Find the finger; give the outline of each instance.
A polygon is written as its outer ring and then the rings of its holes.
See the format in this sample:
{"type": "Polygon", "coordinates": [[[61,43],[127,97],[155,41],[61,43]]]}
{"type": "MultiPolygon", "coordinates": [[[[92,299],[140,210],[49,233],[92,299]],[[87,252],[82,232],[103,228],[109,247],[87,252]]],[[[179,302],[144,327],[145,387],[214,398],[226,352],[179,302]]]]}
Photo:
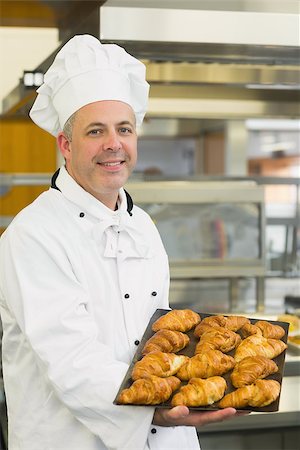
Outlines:
{"type": "Polygon", "coordinates": [[[212,423],[221,422],[228,419],[232,417],[236,414],[236,410],[232,408],[227,408],[227,409],[215,411],[190,412],[189,416],[181,420],[181,424],[188,426],[194,426],[198,427],[206,425],[212,423]]]}
{"type": "Polygon", "coordinates": [[[179,405],[181,406],[177,406],[168,410],[166,410],[166,416],[167,416],[169,420],[175,420],[173,421],[180,420],[187,417],[189,414],[190,413],[189,408],[183,405],[179,405]]]}
{"type": "Polygon", "coordinates": [[[193,413],[187,418],[191,420],[191,425],[195,422],[196,422],[198,426],[203,426],[210,423],[222,422],[236,415],[236,410],[233,408],[228,408],[224,409],[215,411],[210,411],[198,413],[193,413]]]}

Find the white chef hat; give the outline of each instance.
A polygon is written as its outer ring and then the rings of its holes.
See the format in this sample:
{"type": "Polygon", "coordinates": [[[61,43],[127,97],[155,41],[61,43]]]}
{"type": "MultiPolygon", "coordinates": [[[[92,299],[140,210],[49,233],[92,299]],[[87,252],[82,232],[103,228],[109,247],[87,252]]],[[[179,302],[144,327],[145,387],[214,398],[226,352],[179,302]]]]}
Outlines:
{"type": "Polygon", "coordinates": [[[57,54],[52,64],[44,76],[44,82],[37,90],[38,95],[29,114],[32,120],[39,126],[55,136],[59,133],[70,116],[82,107],[90,103],[103,100],[116,100],[124,102],[131,106],[135,114],[137,126],[141,125],[147,108],[149,86],[145,79],[145,65],[129,54],[122,48],[114,44],[103,44],[93,36],[87,35],[80,35],[74,37],[67,42],[57,54]]]}

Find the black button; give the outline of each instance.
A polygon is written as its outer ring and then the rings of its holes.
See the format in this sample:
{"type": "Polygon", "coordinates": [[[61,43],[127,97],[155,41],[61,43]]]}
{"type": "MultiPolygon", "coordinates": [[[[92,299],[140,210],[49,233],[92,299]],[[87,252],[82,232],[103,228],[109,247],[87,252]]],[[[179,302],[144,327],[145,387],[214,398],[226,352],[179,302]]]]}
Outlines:
{"type": "Polygon", "coordinates": [[[124,296],[124,298],[128,299],[130,296],[127,292],[124,296]]]}
{"type": "Polygon", "coordinates": [[[139,340],[135,340],[134,343],[137,347],[138,346],[140,342],[139,340]]]}
{"type": "Polygon", "coordinates": [[[81,218],[85,216],[85,213],[84,212],[80,212],[79,217],[81,217],[81,218]]]}
{"type": "Polygon", "coordinates": [[[156,296],[157,294],[156,290],[155,292],[154,290],[151,294],[152,296],[156,296]]]}
{"type": "Polygon", "coordinates": [[[151,431],[152,434],[154,434],[158,431],[154,428],[152,428],[151,431]]]}

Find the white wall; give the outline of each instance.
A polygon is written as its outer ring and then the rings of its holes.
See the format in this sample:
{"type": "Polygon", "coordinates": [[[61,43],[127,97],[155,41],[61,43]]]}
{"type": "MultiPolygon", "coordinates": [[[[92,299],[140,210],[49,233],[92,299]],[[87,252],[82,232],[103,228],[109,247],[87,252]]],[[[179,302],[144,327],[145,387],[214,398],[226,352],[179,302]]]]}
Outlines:
{"type": "Polygon", "coordinates": [[[0,27],[0,65],[1,69],[0,74],[0,112],[2,112],[2,100],[6,96],[16,87],[23,75],[23,70],[33,70],[51,54],[59,46],[58,34],[58,30],[51,28],[26,28],[0,27]]]}

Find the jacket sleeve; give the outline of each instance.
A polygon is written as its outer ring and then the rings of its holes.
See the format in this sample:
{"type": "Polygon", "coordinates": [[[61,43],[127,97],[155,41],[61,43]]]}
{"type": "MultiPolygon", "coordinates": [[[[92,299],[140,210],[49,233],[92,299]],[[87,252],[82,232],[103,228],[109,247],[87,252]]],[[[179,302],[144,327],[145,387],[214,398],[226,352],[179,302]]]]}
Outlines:
{"type": "Polygon", "coordinates": [[[16,225],[6,232],[1,241],[1,284],[7,307],[14,316],[22,334],[29,344],[36,358],[41,376],[48,380],[59,399],[80,422],[101,439],[107,448],[125,450],[131,448],[144,449],[155,408],[147,407],[117,406],[112,403],[128,368],[125,363],[114,360],[109,349],[97,339],[97,327],[86,307],[88,301],[87,294],[77,280],[61,243],[53,234],[53,238],[41,229],[38,233],[26,224],[21,226],[16,225]]]}

